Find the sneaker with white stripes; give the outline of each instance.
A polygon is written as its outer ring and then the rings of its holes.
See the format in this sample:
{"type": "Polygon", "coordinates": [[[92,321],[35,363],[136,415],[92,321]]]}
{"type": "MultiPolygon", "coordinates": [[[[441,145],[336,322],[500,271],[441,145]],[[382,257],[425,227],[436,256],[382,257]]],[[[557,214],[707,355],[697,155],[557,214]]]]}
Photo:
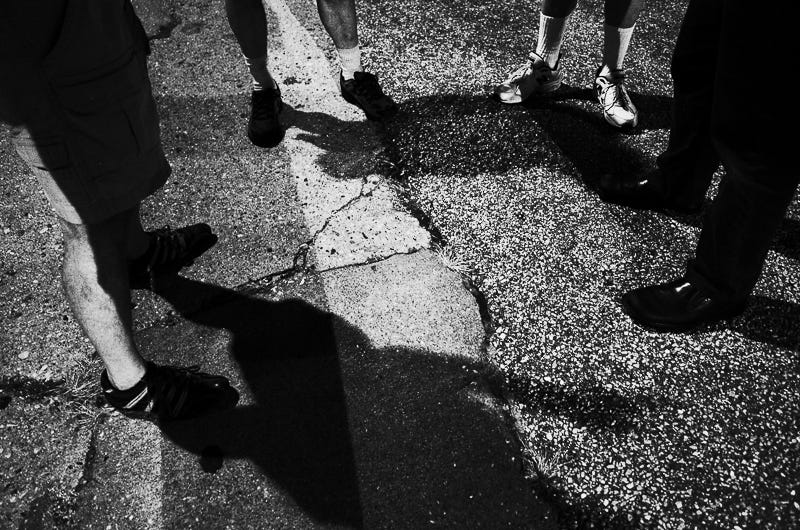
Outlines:
{"type": "Polygon", "coordinates": [[[133,260],[128,263],[130,289],[150,289],[156,291],[158,277],[174,276],[183,268],[192,265],[194,260],[205,252],[217,242],[218,238],[212,231],[209,225],[200,223],[172,230],[169,226],[147,233],[150,240],[149,246],[144,255],[133,260]]]}
{"type": "Polygon", "coordinates": [[[531,53],[528,61],[518,67],[510,73],[505,81],[496,87],[495,93],[500,102],[508,104],[519,104],[533,94],[541,94],[553,92],[560,87],[563,77],[558,67],[558,61],[552,69],[541,56],[535,53],[531,53]]]}
{"type": "Polygon", "coordinates": [[[224,376],[206,374],[195,367],[182,368],[178,367],[157,365],[147,361],[145,376],[130,389],[118,390],[112,384],[105,369],[101,375],[101,390],[106,401],[112,408],[129,417],[157,422],[196,418],[211,413],[235,407],[240,395],[224,376]]]}
{"type": "Polygon", "coordinates": [[[602,108],[602,113],[606,122],[617,128],[634,128],[638,123],[638,111],[630,98],[624,85],[626,75],[624,70],[611,70],[609,75],[601,75],[601,69],[598,69],[594,83],[595,94],[602,108]]]}

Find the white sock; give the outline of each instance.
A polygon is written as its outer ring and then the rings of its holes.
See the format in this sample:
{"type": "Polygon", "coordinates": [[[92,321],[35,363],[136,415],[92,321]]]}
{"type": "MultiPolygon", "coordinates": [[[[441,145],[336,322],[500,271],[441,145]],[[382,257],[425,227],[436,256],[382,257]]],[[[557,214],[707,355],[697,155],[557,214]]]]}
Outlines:
{"type": "Polygon", "coordinates": [[[567,23],[569,17],[551,17],[540,13],[540,21],[536,54],[542,57],[551,68],[555,67],[558,60],[561,46],[567,23]]]}
{"type": "Polygon", "coordinates": [[[342,75],[346,81],[354,78],[354,73],[358,71],[363,71],[360,46],[356,45],[354,48],[342,49],[337,48],[342,70],[342,75]]]}
{"type": "Polygon", "coordinates": [[[635,25],[628,28],[620,28],[605,24],[604,27],[604,38],[603,61],[604,69],[617,70],[622,68],[632,36],[635,25]]]}
{"type": "Polygon", "coordinates": [[[268,66],[267,55],[255,58],[249,58],[245,57],[245,62],[251,74],[253,83],[253,91],[260,91],[269,88],[274,88],[277,86],[268,70],[268,66]]]}

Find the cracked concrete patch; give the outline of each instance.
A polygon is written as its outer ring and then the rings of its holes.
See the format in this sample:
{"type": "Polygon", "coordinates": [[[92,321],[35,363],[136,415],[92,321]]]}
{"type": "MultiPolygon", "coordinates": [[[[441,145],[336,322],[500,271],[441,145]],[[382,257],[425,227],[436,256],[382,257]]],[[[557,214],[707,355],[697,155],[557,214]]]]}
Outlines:
{"type": "Polygon", "coordinates": [[[395,191],[374,172],[382,149],[371,124],[367,122],[360,110],[344,102],[332,80],[319,74],[327,71],[328,63],[307,32],[282,2],[272,2],[269,7],[278,15],[280,35],[292,38],[283,38],[271,65],[278,79],[291,80],[282,94],[288,108],[283,117],[288,128],[282,145],[290,159],[290,171],[297,181],[297,194],[302,206],[306,225],[313,236],[309,244],[308,263],[322,270],[369,262],[425,248],[430,245],[430,236],[409,213],[396,207],[398,202],[395,191]]]}
{"type": "Polygon", "coordinates": [[[22,399],[13,399],[6,405],[0,418],[0,501],[0,528],[28,527],[33,528],[57,528],[69,514],[69,506],[73,499],[75,489],[80,481],[91,434],[89,428],[79,422],[77,416],[66,408],[39,403],[31,404],[22,399]]]}
{"type": "Polygon", "coordinates": [[[78,503],[84,508],[77,513],[78,520],[74,522],[78,528],[101,528],[116,527],[146,529],[158,529],[163,527],[162,513],[161,448],[161,433],[155,424],[129,419],[115,412],[98,428],[94,443],[93,462],[89,462],[85,485],[79,490],[78,503]]]}
{"type": "Polygon", "coordinates": [[[318,270],[325,270],[362,263],[367,263],[386,258],[396,254],[405,254],[429,247],[431,242],[429,233],[420,226],[417,220],[405,211],[399,210],[396,206],[397,201],[395,192],[386,182],[375,176],[365,183],[361,194],[354,200],[338,211],[334,213],[313,240],[312,262],[318,270]]]}
{"type": "Polygon", "coordinates": [[[471,294],[463,285],[459,275],[445,267],[434,252],[424,250],[411,255],[396,256],[377,264],[326,272],[322,276],[331,311],[356,324],[369,339],[373,347],[414,348],[427,351],[446,352],[450,355],[467,357],[474,361],[479,361],[484,332],[479,311],[471,294]]]}

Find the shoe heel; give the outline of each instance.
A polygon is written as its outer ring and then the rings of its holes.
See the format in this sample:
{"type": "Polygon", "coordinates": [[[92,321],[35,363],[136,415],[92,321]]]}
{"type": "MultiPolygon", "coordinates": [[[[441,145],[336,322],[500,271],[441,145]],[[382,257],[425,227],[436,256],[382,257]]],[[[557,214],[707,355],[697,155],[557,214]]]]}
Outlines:
{"type": "Polygon", "coordinates": [[[342,96],[347,102],[357,106],[357,107],[361,108],[361,106],[358,102],[353,96],[348,93],[344,91],[340,91],[342,96]]]}

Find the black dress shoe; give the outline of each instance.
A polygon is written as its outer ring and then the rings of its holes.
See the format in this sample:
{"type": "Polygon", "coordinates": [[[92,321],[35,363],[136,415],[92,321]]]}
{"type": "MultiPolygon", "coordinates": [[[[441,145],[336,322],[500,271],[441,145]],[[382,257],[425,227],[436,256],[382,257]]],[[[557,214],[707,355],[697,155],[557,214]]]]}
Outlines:
{"type": "Polygon", "coordinates": [[[708,294],[684,278],[680,278],[669,283],[641,288],[626,293],[622,299],[622,305],[625,312],[638,324],[659,331],[686,332],[703,325],[710,324],[742,314],[747,301],[735,303],[716,301],[708,294]]]}
{"type": "Polygon", "coordinates": [[[683,214],[696,214],[702,209],[702,202],[692,203],[671,199],[665,191],[665,181],[666,177],[660,169],[654,169],[643,177],[623,180],[616,176],[607,174],[601,177],[598,187],[598,194],[603,201],[630,207],[635,209],[654,210],[669,210],[683,214]]]}

